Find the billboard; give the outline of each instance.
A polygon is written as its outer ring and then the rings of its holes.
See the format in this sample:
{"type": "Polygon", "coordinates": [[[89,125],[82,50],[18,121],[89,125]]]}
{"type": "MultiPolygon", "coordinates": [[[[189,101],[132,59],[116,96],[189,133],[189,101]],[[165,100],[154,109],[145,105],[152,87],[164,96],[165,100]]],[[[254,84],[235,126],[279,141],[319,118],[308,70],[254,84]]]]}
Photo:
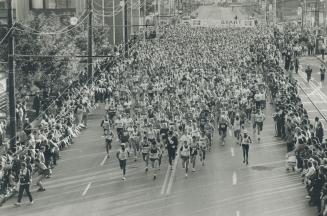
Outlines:
{"type": "Polygon", "coordinates": [[[255,21],[253,20],[225,20],[207,19],[192,19],[190,23],[191,26],[196,27],[215,27],[219,28],[246,27],[255,27],[255,21]]]}

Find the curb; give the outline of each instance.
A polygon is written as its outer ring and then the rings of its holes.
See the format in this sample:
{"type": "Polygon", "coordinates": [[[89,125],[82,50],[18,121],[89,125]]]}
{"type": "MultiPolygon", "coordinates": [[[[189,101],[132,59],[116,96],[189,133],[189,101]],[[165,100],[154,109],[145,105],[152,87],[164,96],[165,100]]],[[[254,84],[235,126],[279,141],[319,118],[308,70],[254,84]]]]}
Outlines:
{"type": "Polygon", "coordinates": [[[317,59],[322,63],[325,65],[327,64],[326,62],[319,57],[315,55],[316,59],[317,59]]]}
{"type": "Polygon", "coordinates": [[[4,198],[0,199],[0,207],[2,207],[4,203],[15,195],[17,193],[15,191],[11,191],[5,195],[4,198]]]}

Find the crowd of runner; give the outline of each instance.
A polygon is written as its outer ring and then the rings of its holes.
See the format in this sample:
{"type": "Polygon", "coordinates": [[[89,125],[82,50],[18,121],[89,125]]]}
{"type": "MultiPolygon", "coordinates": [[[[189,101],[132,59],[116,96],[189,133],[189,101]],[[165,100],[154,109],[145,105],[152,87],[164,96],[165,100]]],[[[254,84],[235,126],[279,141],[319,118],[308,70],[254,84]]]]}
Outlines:
{"type": "Polygon", "coordinates": [[[242,144],[244,156],[243,163],[249,164],[248,158],[249,146],[252,142],[248,129],[252,131],[256,141],[260,141],[260,135],[265,117],[262,111],[266,105],[266,94],[265,77],[261,66],[264,59],[272,32],[265,28],[237,29],[192,28],[188,26],[178,25],[168,26],[161,30],[160,40],[144,41],[139,42],[130,60],[116,65],[111,73],[99,80],[97,94],[99,98],[105,102],[106,113],[100,125],[103,127],[108,157],[112,157],[111,148],[118,143],[121,147],[115,155],[123,172],[122,180],[125,180],[127,159],[131,156],[135,161],[141,159],[144,163],[145,172],[153,169],[153,176],[155,180],[164,156],[168,157],[169,164],[173,169],[173,163],[177,154],[181,159],[187,177],[190,164],[192,172],[196,171],[198,160],[203,167],[212,147],[218,144],[213,142],[213,136],[220,134],[220,145],[225,145],[225,138],[228,130],[233,131],[235,138],[235,144],[242,144]]]}
{"type": "Polygon", "coordinates": [[[42,179],[51,175],[51,170],[59,156],[59,151],[72,143],[72,138],[78,134],[80,129],[87,126],[87,111],[97,103],[103,102],[106,110],[101,124],[108,158],[117,158],[122,172],[122,181],[128,176],[127,163],[140,160],[144,163],[144,172],[151,172],[155,181],[165,156],[172,170],[176,156],[180,158],[187,178],[190,169],[193,172],[205,165],[211,149],[218,145],[225,145],[225,139],[229,129],[234,135],[233,144],[242,146],[244,164],[249,164],[249,149],[253,142],[262,142],[261,134],[265,118],[266,101],[272,102],[276,110],[273,116],[276,124],[276,135],[285,139],[289,150],[288,161],[291,169],[300,171],[304,179],[311,205],[316,205],[320,215],[324,215],[327,192],[327,166],[326,153],[327,145],[323,138],[323,124],[319,118],[311,122],[299,96],[296,82],[284,73],[281,50],[285,47],[294,47],[292,36],[280,34],[267,27],[246,28],[241,29],[194,28],[183,25],[177,25],[160,28],[160,39],[138,41],[128,60],[118,60],[110,70],[99,75],[99,79],[95,82],[93,88],[79,87],[73,88],[56,104],[58,108],[56,113],[48,113],[43,118],[37,131],[25,126],[25,135],[19,138],[21,145],[27,147],[27,153],[22,156],[8,152],[2,160],[2,181],[9,186],[19,182],[18,206],[21,200],[24,189],[32,200],[29,190],[30,179],[35,170],[39,173],[36,182],[39,186],[39,191],[45,191],[42,179]],[[220,136],[218,143],[214,142],[213,136],[220,136]],[[283,44],[279,43],[282,37],[283,44]]]}

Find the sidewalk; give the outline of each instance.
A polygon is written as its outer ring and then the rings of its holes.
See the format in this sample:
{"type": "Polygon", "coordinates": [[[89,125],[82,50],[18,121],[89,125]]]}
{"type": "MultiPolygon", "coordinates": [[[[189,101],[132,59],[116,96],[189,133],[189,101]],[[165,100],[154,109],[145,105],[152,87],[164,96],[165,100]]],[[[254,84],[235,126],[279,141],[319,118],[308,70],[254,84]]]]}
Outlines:
{"type": "Polygon", "coordinates": [[[319,70],[321,63],[321,59],[315,56],[306,56],[300,58],[300,64],[299,73],[292,76],[297,80],[299,88],[298,89],[299,94],[305,108],[309,114],[310,120],[314,121],[314,117],[318,117],[323,120],[324,124],[327,125],[327,89],[324,84],[320,82],[320,74],[319,70]],[[313,70],[312,77],[309,84],[306,79],[306,75],[304,71],[307,65],[310,65],[313,70]]]}
{"type": "MultiPolygon", "coordinates": [[[[53,179],[56,174],[56,171],[60,171],[61,166],[62,167],[61,163],[66,160],[70,160],[69,156],[66,154],[72,151],[76,151],[76,148],[80,148],[80,146],[78,146],[78,144],[74,144],[60,152],[62,159],[58,160],[58,164],[53,172],[53,175],[51,179],[53,179]]],[[[91,112],[89,114],[89,123],[93,124],[94,119],[95,120],[97,125],[99,124],[98,122],[101,117],[102,119],[102,112],[101,115],[98,114],[100,110],[101,113],[102,107],[97,107],[97,106],[92,108],[91,112]]],[[[17,192],[12,188],[11,187],[6,195],[0,197],[0,207],[2,207],[4,203],[6,203],[11,198],[17,194],[17,192]]],[[[76,142],[77,143],[82,139],[85,139],[85,134],[88,134],[93,132],[91,127],[87,128],[89,129],[82,129],[81,132],[78,137],[72,139],[76,142]]],[[[33,186],[31,186],[31,192],[34,193],[34,192],[34,188],[32,191],[33,186]]],[[[33,194],[33,198],[38,197],[34,194],[33,194]]],[[[78,160],[79,164],[82,164],[82,162],[78,160]]],[[[0,154],[2,149],[0,146],[0,154]]],[[[79,154],[76,155],[79,156],[79,154]]],[[[44,181],[47,182],[47,180],[44,181]]],[[[4,152],[4,147],[3,150],[4,152]]]]}

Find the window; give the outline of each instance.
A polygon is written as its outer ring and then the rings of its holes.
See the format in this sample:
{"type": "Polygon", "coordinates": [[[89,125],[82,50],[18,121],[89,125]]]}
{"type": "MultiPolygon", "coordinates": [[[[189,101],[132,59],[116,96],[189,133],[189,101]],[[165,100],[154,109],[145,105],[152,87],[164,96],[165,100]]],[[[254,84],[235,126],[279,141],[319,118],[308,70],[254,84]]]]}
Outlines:
{"type": "MultiPolygon", "coordinates": [[[[30,0],[30,5],[31,9],[67,9],[76,8],[76,0],[30,0]]],[[[1,3],[1,0],[0,1],[1,3]]]]}

